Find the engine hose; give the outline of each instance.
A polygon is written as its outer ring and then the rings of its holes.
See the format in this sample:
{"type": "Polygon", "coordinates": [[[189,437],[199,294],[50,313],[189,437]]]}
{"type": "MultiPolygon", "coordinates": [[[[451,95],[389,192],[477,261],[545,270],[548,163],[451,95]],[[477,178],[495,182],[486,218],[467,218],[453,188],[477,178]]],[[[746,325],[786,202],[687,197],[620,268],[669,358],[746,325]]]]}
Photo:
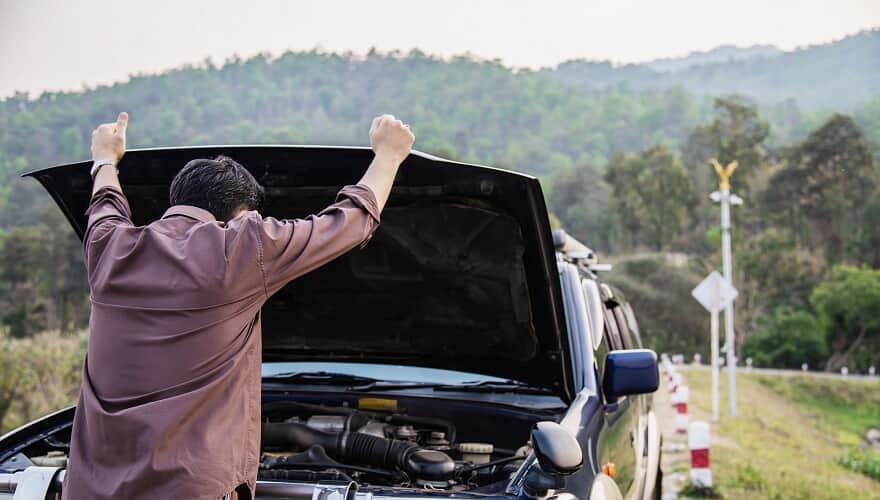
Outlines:
{"type": "Polygon", "coordinates": [[[374,412],[342,407],[333,407],[309,403],[304,403],[286,400],[265,402],[262,406],[262,418],[269,419],[276,417],[285,417],[292,413],[304,413],[314,415],[363,415],[371,419],[396,425],[416,425],[446,432],[446,439],[452,443],[456,442],[456,426],[447,420],[437,418],[383,413],[374,412]]]}
{"type": "Polygon", "coordinates": [[[280,448],[291,447],[299,449],[306,449],[314,445],[322,446],[330,456],[337,460],[389,468],[397,467],[416,477],[439,480],[446,479],[454,473],[455,462],[447,455],[440,451],[424,449],[409,441],[395,440],[354,432],[329,433],[312,429],[301,423],[263,423],[261,433],[263,446],[267,448],[280,448]]]}

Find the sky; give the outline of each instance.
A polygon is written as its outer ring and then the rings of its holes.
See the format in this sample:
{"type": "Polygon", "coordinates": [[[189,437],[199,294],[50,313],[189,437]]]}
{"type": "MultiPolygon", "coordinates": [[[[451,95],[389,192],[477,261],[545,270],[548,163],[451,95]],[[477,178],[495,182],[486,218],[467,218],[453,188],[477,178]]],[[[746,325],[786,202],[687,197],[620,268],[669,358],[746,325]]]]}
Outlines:
{"type": "Polygon", "coordinates": [[[880,0],[579,0],[287,0],[130,0],[0,0],[0,98],[21,90],[36,95],[45,90],[72,90],[126,80],[131,73],[154,73],[209,58],[220,64],[233,54],[245,57],[265,51],[276,56],[287,50],[308,50],[318,47],[325,51],[365,53],[373,46],[382,51],[417,49],[444,57],[467,53],[486,59],[499,59],[510,67],[547,67],[574,58],[630,63],[679,56],[724,45],[772,44],[784,50],[832,41],[880,25],[880,0]]]}

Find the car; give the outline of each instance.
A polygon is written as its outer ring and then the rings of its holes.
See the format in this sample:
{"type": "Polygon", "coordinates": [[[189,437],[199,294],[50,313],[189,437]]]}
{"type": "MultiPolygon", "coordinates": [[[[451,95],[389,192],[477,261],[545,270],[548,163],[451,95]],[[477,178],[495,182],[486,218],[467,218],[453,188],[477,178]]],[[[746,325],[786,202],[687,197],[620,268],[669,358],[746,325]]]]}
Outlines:
{"type": "MultiPolygon", "coordinates": [[[[659,380],[656,353],[644,348],[634,315],[623,295],[600,279],[602,266],[591,251],[562,231],[552,232],[543,195],[537,178],[496,168],[463,164],[414,151],[400,170],[380,226],[368,244],[287,285],[263,307],[262,453],[257,486],[257,498],[328,498],[350,500],[417,498],[651,498],[659,496],[659,433],[650,402],[659,380]]],[[[331,202],[339,188],[358,179],[373,156],[369,148],[304,146],[214,146],[127,151],[118,170],[137,225],[158,219],[167,207],[171,178],[189,159],[226,154],[245,165],[266,188],[264,215],[285,219],[315,212],[331,202]]],[[[30,423],[0,438],[0,498],[32,492],[35,499],[61,487],[74,410],[70,407],[30,423]]],[[[81,238],[92,186],[87,161],[27,173],[44,186],[81,238]]]]}

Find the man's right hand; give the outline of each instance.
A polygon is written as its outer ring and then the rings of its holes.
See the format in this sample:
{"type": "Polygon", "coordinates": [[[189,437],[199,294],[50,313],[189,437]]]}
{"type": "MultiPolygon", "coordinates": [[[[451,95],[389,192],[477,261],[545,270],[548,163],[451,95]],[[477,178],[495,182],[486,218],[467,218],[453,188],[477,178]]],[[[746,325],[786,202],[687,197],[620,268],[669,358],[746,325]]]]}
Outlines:
{"type": "Polygon", "coordinates": [[[414,135],[404,123],[393,116],[387,114],[374,118],[370,130],[370,142],[375,155],[371,164],[359,183],[370,188],[376,197],[378,209],[382,210],[387,200],[398,169],[403,161],[410,154],[414,140],[414,135]]]}
{"type": "Polygon", "coordinates": [[[400,163],[410,154],[414,140],[414,134],[410,131],[409,126],[405,124],[400,120],[396,119],[393,115],[386,114],[377,117],[373,120],[370,131],[370,140],[372,148],[377,157],[381,156],[395,162],[400,163]]]}
{"type": "Polygon", "coordinates": [[[128,114],[125,112],[120,112],[115,123],[106,123],[98,126],[92,133],[91,151],[93,160],[111,160],[118,164],[125,152],[126,146],[126,131],[128,120],[128,114]]]}

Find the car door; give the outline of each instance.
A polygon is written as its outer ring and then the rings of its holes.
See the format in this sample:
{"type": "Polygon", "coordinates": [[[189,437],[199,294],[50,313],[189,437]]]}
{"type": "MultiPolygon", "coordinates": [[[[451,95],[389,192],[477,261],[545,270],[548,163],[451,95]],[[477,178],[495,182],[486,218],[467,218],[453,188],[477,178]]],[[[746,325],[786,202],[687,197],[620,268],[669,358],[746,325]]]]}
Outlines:
{"type": "MultiPolygon", "coordinates": [[[[634,498],[638,496],[642,481],[638,476],[636,444],[638,433],[638,397],[626,396],[614,401],[605,401],[605,426],[599,438],[599,457],[604,470],[611,475],[625,497],[634,498]]],[[[609,350],[620,350],[626,348],[620,326],[612,309],[606,305],[604,309],[605,332],[603,341],[596,353],[596,358],[599,362],[600,378],[603,369],[605,356],[609,350]]]]}
{"type": "MultiPolygon", "coordinates": [[[[633,491],[633,498],[640,498],[645,485],[645,480],[647,473],[647,430],[648,421],[647,416],[649,396],[645,395],[632,396],[632,405],[630,418],[633,423],[631,428],[633,449],[635,464],[633,491]]],[[[634,324],[628,318],[626,307],[627,303],[619,295],[615,294],[615,302],[609,303],[611,312],[619,329],[624,349],[637,349],[642,347],[638,332],[630,327],[634,324]]]]}

